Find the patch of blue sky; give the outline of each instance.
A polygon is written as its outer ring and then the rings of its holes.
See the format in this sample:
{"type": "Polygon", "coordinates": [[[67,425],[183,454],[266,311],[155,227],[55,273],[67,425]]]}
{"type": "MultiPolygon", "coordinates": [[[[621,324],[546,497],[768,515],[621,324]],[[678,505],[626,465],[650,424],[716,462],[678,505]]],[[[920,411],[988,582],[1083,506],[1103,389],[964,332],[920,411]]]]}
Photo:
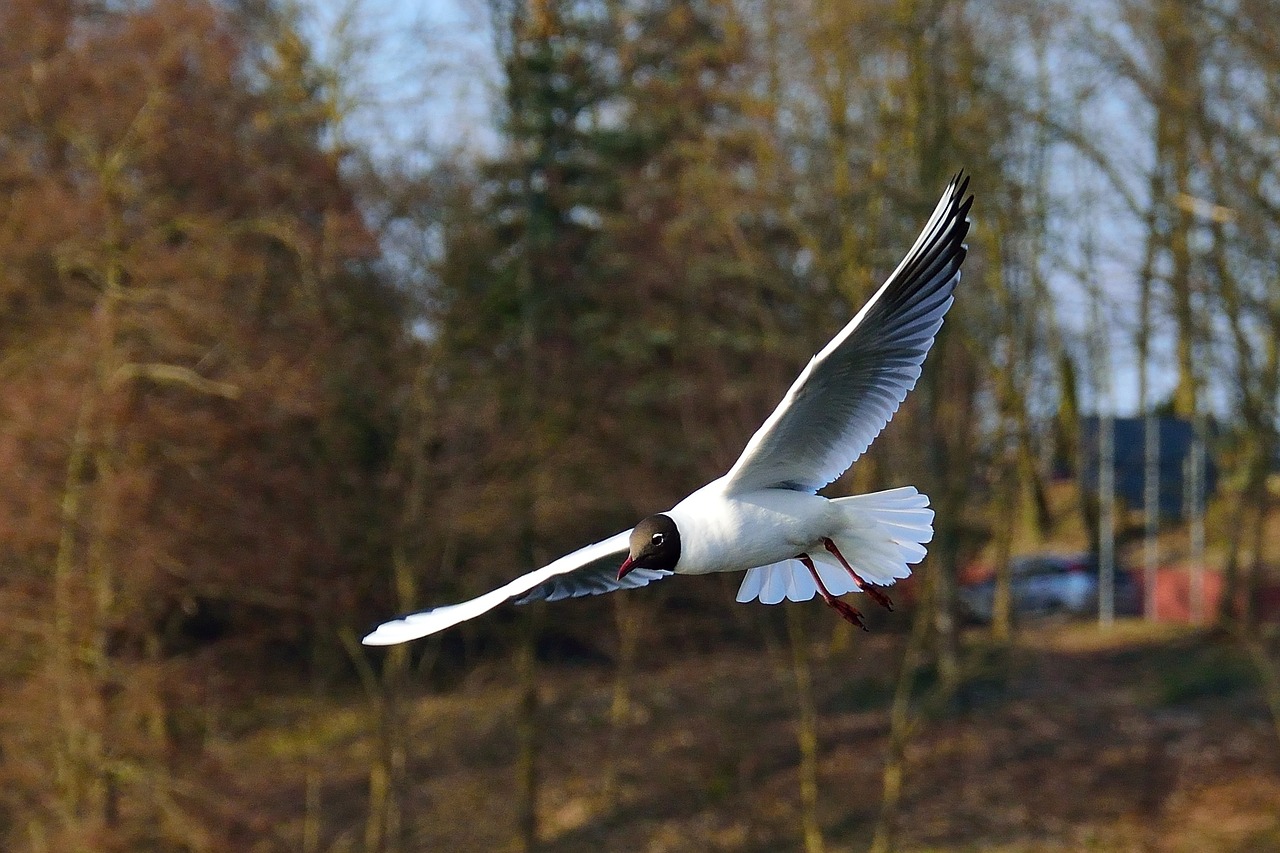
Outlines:
{"type": "Polygon", "coordinates": [[[300,20],[321,64],[333,75],[344,116],[339,131],[345,141],[359,147],[380,164],[428,165],[437,158],[489,153],[497,144],[498,136],[492,120],[499,77],[485,3],[476,0],[299,0],[300,20]]]}

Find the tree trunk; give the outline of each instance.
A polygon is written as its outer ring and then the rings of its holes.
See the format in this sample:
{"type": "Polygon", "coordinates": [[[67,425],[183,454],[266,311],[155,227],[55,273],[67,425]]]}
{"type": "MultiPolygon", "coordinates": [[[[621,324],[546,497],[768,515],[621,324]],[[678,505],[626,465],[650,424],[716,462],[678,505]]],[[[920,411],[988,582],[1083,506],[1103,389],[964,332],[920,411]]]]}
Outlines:
{"type": "Polygon", "coordinates": [[[892,853],[896,848],[897,816],[902,797],[907,745],[914,729],[914,719],[911,713],[911,700],[916,676],[922,660],[931,622],[929,608],[923,601],[916,609],[911,632],[900,666],[891,707],[888,750],[882,774],[882,802],[869,853],[892,853]]]}
{"type": "Polygon", "coordinates": [[[817,711],[814,697],[809,657],[810,653],[805,608],[797,605],[785,606],[791,655],[792,670],[795,681],[798,708],[797,739],[800,755],[799,778],[802,832],[805,853],[824,853],[825,848],[818,811],[819,789],[819,747],[817,729],[817,711]]]}
{"type": "Polygon", "coordinates": [[[536,628],[532,623],[534,615],[525,618],[516,655],[516,665],[519,688],[516,725],[517,746],[516,785],[517,850],[523,853],[534,853],[538,846],[538,829],[537,816],[539,781],[538,755],[540,743],[538,719],[539,706],[536,659],[536,628]]]}
{"type": "Polygon", "coordinates": [[[995,550],[995,582],[992,619],[992,638],[999,643],[1012,642],[1014,626],[1013,583],[1011,564],[1012,525],[1010,521],[1014,516],[1014,506],[1019,485],[1012,466],[1006,458],[1000,466],[1000,479],[996,485],[995,550]]]}
{"type": "MultiPolygon", "coordinates": [[[[1246,475],[1244,487],[1231,503],[1229,530],[1243,532],[1246,528],[1246,518],[1250,516],[1259,517],[1266,498],[1267,460],[1262,457],[1261,437],[1249,432],[1245,437],[1246,445],[1244,450],[1246,475]]],[[[1252,599],[1252,592],[1245,583],[1242,553],[1244,535],[1231,535],[1228,545],[1228,552],[1223,574],[1223,588],[1216,621],[1225,628],[1238,621],[1244,621],[1244,611],[1246,607],[1251,611],[1252,607],[1244,602],[1252,599]]],[[[1255,546],[1260,544],[1254,537],[1248,543],[1255,546]]],[[[1255,558],[1250,554],[1250,562],[1255,558]]]]}
{"type": "Polygon", "coordinates": [[[635,662],[644,619],[642,605],[630,595],[613,595],[612,600],[618,643],[617,659],[614,674],[610,714],[609,766],[601,792],[602,800],[607,803],[616,798],[623,755],[623,746],[626,731],[630,724],[633,716],[631,696],[635,662]]]}
{"type": "MultiPolygon", "coordinates": [[[[964,445],[971,425],[967,410],[970,405],[966,358],[959,356],[957,373],[944,376],[939,364],[954,333],[955,325],[944,326],[935,343],[934,368],[925,384],[934,414],[929,459],[938,512],[930,567],[934,581],[932,602],[939,676],[947,684],[955,684],[959,677],[959,628],[956,616],[956,589],[962,512],[970,467],[957,451],[964,445]]],[[[914,0],[899,0],[898,13],[903,29],[910,116],[908,121],[913,133],[918,185],[927,199],[943,181],[944,161],[950,149],[950,124],[948,91],[939,54],[945,50],[938,35],[938,21],[943,6],[914,0]]]]}
{"type": "MultiPolygon", "coordinates": [[[[952,370],[946,377],[936,372],[926,386],[934,413],[929,458],[932,489],[936,490],[935,536],[928,565],[931,594],[924,602],[931,609],[935,635],[935,653],[940,680],[950,689],[960,682],[960,635],[957,614],[957,583],[970,462],[965,443],[971,423],[972,372],[963,355],[956,353],[952,370]]],[[[944,329],[937,348],[946,353],[948,336],[944,329]]]]}
{"type": "Polygon", "coordinates": [[[1099,513],[1095,494],[1084,486],[1085,457],[1081,429],[1081,413],[1079,405],[1078,377],[1074,361],[1065,352],[1061,355],[1060,368],[1062,395],[1058,416],[1058,427],[1062,437],[1062,452],[1070,456],[1070,463],[1074,470],[1078,506],[1088,542],[1095,543],[1099,540],[1099,513]]]}
{"type": "Polygon", "coordinates": [[[1269,515],[1271,499],[1267,482],[1268,476],[1268,462],[1274,455],[1274,434],[1269,431],[1263,434],[1259,475],[1254,480],[1250,502],[1253,506],[1251,558],[1248,569],[1241,580],[1239,623],[1242,630],[1250,636],[1258,629],[1256,606],[1257,586],[1265,565],[1265,554],[1267,542],[1266,526],[1269,515]]]}
{"type": "Polygon", "coordinates": [[[72,438],[61,502],[61,528],[54,563],[51,657],[57,696],[59,734],[53,770],[60,796],[64,821],[71,825],[81,814],[84,796],[89,787],[83,745],[86,732],[86,725],[75,690],[79,682],[77,640],[71,628],[76,620],[73,608],[76,598],[73,582],[76,560],[82,533],[83,482],[90,453],[90,424],[94,392],[91,387],[86,389],[72,438]]]}
{"type": "Polygon", "coordinates": [[[1187,420],[1195,417],[1199,409],[1199,379],[1196,374],[1196,351],[1200,332],[1193,293],[1193,259],[1189,240],[1192,223],[1190,210],[1181,201],[1194,193],[1191,182],[1192,160],[1192,119],[1200,98],[1198,78],[1200,66],[1192,21],[1188,20],[1187,5],[1180,0],[1158,0],[1154,9],[1154,21],[1161,75],[1166,87],[1161,96],[1156,98],[1156,169],[1160,177],[1160,198],[1155,202],[1163,206],[1170,230],[1165,236],[1171,266],[1169,280],[1174,318],[1177,330],[1176,353],[1177,381],[1174,394],[1174,414],[1187,420]]]}
{"type": "Polygon", "coordinates": [[[319,756],[321,739],[319,730],[318,719],[325,693],[322,671],[321,625],[317,622],[312,627],[311,650],[308,675],[312,704],[306,725],[308,729],[308,743],[303,773],[303,818],[301,828],[300,848],[303,853],[319,853],[323,817],[322,786],[319,756]]]}

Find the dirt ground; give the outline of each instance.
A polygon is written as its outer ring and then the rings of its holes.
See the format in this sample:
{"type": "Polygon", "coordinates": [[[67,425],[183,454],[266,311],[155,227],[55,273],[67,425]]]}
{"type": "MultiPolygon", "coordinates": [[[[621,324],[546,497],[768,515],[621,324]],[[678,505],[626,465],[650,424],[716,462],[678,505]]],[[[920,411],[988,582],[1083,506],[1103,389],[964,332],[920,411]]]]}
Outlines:
{"type": "MultiPolygon", "coordinates": [[[[910,745],[899,833],[903,851],[1280,851],[1280,744],[1249,659],[1229,640],[1174,626],[1150,626],[1134,621],[1103,634],[1093,625],[1060,623],[1023,628],[1015,648],[997,652],[973,634],[968,647],[972,677],[952,702],[928,715],[910,745]]],[[[611,669],[606,662],[544,665],[541,670],[544,731],[540,824],[546,853],[613,851],[773,851],[801,849],[794,680],[783,648],[768,643],[697,654],[646,648],[647,668],[634,679],[632,714],[616,756],[611,756],[611,669]]],[[[406,850],[493,851],[513,849],[516,694],[506,665],[492,664],[471,673],[459,687],[442,695],[417,695],[409,705],[411,799],[406,850]]],[[[903,635],[885,632],[858,635],[847,652],[829,653],[815,645],[813,671],[820,726],[820,818],[828,851],[865,851],[878,813],[891,691],[903,635]]],[[[288,737],[296,719],[245,734],[281,778],[302,778],[302,760],[321,761],[324,784],[311,795],[322,805],[324,849],[361,849],[368,760],[373,748],[367,711],[355,701],[288,737]]],[[[304,788],[283,786],[269,806],[281,831],[294,835],[304,788]]]]}

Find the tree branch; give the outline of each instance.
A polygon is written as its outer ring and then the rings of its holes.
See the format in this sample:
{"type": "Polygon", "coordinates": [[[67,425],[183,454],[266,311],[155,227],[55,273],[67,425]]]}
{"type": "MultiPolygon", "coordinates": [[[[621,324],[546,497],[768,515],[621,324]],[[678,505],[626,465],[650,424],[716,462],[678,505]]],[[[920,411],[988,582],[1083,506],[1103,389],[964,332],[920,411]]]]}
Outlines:
{"type": "Polygon", "coordinates": [[[161,384],[175,384],[182,385],[196,392],[229,399],[237,399],[241,393],[240,387],[234,384],[207,379],[189,368],[163,363],[126,363],[117,369],[113,377],[114,382],[119,384],[136,379],[145,379],[161,384]]]}

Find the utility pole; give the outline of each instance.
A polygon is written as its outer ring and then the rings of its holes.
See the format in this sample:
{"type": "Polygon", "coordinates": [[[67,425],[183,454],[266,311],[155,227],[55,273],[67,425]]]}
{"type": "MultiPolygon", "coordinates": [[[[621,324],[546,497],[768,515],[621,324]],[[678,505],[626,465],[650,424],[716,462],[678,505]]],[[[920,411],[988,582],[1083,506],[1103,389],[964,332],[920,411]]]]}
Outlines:
{"type": "Polygon", "coordinates": [[[1156,587],[1157,583],[1159,515],[1160,511],[1160,425],[1153,406],[1146,405],[1144,424],[1144,510],[1145,531],[1143,555],[1144,560],[1143,573],[1144,600],[1143,611],[1146,620],[1153,621],[1157,618],[1156,587]]]}
{"type": "Polygon", "coordinates": [[[1099,481],[1099,537],[1098,548],[1099,570],[1099,626],[1106,629],[1113,625],[1115,614],[1115,556],[1114,551],[1115,529],[1115,474],[1114,413],[1110,410],[1104,415],[1100,415],[1098,421],[1099,481]]]}
{"type": "Polygon", "coordinates": [[[1190,614],[1192,623],[1198,625],[1203,624],[1206,612],[1205,601],[1205,487],[1206,448],[1205,443],[1205,418],[1202,411],[1197,411],[1194,421],[1194,434],[1187,460],[1187,486],[1186,503],[1189,520],[1190,552],[1191,559],[1190,574],[1190,614]]]}
{"type": "Polygon", "coordinates": [[[1099,510],[1097,552],[1099,567],[1098,610],[1099,626],[1108,630],[1114,622],[1115,610],[1114,590],[1115,572],[1115,459],[1114,436],[1114,401],[1109,360],[1101,309],[1102,294],[1094,289],[1091,295],[1092,321],[1092,359],[1096,385],[1097,438],[1096,443],[1098,454],[1098,504],[1099,510]]]}

